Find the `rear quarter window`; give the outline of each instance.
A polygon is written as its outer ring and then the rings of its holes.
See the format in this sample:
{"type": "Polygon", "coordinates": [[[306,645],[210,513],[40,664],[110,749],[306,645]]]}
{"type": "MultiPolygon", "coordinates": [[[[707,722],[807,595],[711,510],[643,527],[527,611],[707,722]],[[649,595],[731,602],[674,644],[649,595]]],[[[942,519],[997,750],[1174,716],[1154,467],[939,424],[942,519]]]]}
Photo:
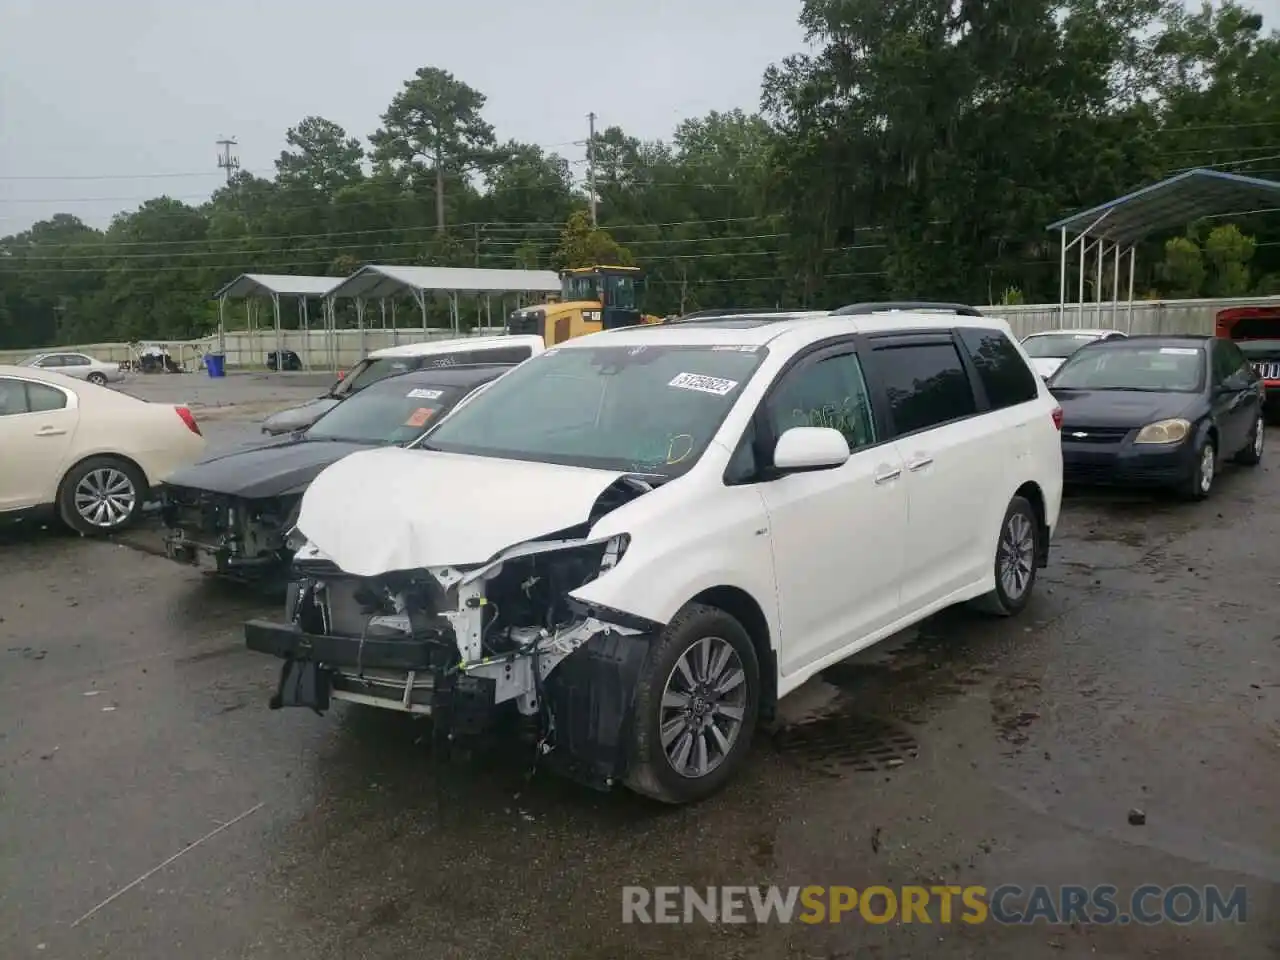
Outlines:
{"type": "Polygon", "coordinates": [[[1000,409],[1031,401],[1040,396],[1036,376],[1007,335],[1000,330],[964,328],[959,331],[961,339],[976,369],[992,409],[1000,409]]]}

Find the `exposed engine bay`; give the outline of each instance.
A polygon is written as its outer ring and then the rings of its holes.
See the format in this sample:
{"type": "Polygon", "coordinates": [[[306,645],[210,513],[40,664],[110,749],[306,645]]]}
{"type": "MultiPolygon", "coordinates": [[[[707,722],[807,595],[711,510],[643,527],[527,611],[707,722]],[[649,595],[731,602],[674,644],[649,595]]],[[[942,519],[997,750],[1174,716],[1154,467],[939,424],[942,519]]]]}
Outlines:
{"type": "Polygon", "coordinates": [[[245,625],[249,648],[272,653],[286,660],[273,706],[307,706],[322,712],[331,698],[435,717],[436,734],[449,739],[487,729],[503,705],[538,721],[540,740],[549,752],[556,744],[557,711],[545,695],[548,679],[561,663],[590,641],[608,645],[645,632],[651,625],[612,611],[593,610],[569,594],[611,569],[627,551],[629,535],[590,538],[588,532],[602,516],[653,489],[644,478],[623,475],[597,498],[588,520],[579,526],[507,548],[485,563],[468,567],[437,567],[360,577],[343,572],[309,543],[300,544],[293,562],[295,577],[288,594],[285,625],[251,621],[245,625]]]}
{"type": "Polygon", "coordinates": [[[286,537],[296,517],[301,497],[297,495],[258,499],[249,499],[188,488],[167,486],[162,491],[161,517],[166,529],[166,551],[172,559],[199,565],[202,560],[212,568],[224,573],[247,573],[256,568],[277,566],[287,558],[286,537]]]}

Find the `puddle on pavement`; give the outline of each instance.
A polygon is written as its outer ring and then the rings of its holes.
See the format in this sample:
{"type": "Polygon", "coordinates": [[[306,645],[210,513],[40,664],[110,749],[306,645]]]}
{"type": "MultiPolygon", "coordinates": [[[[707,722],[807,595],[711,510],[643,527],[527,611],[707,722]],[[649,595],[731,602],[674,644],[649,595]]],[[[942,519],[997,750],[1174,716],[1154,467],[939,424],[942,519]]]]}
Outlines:
{"type": "Polygon", "coordinates": [[[819,774],[836,776],[857,772],[881,772],[897,768],[918,756],[920,747],[909,727],[922,725],[945,704],[988,682],[992,662],[1004,656],[1015,634],[961,611],[947,611],[921,624],[918,628],[827,669],[780,706],[780,718],[772,732],[772,745],[785,758],[819,774]],[[800,703],[800,716],[791,704],[800,703]],[[805,703],[814,704],[806,713],[805,703]]]}

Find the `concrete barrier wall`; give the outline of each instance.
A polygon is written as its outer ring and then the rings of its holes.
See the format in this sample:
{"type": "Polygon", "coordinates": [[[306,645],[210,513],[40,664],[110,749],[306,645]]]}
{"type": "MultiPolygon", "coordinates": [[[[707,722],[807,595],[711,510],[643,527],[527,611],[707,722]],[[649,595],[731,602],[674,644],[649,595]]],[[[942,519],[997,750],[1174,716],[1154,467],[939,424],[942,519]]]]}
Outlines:
{"type": "MultiPolygon", "coordinates": [[[[1113,328],[1137,334],[1212,333],[1217,311],[1232,306],[1280,306],[1280,296],[1253,298],[1139,301],[1129,304],[1068,304],[1062,313],[1057,304],[983,306],[985,312],[1007,319],[1017,336],[1062,327],[1094,327],[1113,328]]],[[[335,370],[349,368],[369,351],[394,345],[450,338],[455,335],[448,329],[401,328],[396,330],[368,328],[364,331],[282,330],[282,347],[297,352],[309,370],[335,370]]],[[[262,369],[265,365],[266,355],[277,347],[274,329],[226,332],[226,360],[228,369],[262,369]]],[[[15,363],[38,352],[73,349],[112,363],[132,358],[130,345],[117,342],[51,347],[42,350],[0,351],[0,363],[15,363]]],[[[191,341],[171,342],[167,345],[172,356],[190,370],[199,369],[202,355],[217,348],[216,335],[191,341]]],[[[475,328],[469,335],[493,335],[503,333],[502,327],[475,328]]]]}

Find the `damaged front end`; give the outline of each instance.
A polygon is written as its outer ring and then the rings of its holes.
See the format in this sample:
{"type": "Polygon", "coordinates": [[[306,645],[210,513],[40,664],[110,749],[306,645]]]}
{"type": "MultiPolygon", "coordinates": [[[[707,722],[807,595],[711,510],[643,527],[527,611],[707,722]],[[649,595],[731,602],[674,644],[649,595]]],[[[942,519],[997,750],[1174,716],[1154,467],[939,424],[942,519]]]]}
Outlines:
{"type": "Polygon", "coordinates": [[[650,489],[646,483],[626,476],[598,503],[590,521],[575,529],[508,548],[485,563],[467,567],[445,566],[359,577],[343,572],[310,544],[302,545],[294,559],[295,581],[290,587],[285,624],[251,620],[244,627],[249,648],[285,659],[272,708],[303,705],[322,713],[334,699],[432,717],[437,740],[448,743],[491,732],[505,719],[521,719],[535,730],[542,760],[582,783],[605,789],[625,774],[625,744],[637,674],[662,624],[581,602],[571,594],[617,565],[630,544],[628,534],[591,538],[586,534],[601,512],[650,489]]]}
{"type": "Polygon", "coordinates": [[[223,575],[247,578],[277,570],[288,561],[290,553],[286,539],[297,513],[301,495],[249,499],[192,488],[167,485],[161,489],[161,518],[166,528],[165,541],[166,555],[174,561],[223,575]]]}

